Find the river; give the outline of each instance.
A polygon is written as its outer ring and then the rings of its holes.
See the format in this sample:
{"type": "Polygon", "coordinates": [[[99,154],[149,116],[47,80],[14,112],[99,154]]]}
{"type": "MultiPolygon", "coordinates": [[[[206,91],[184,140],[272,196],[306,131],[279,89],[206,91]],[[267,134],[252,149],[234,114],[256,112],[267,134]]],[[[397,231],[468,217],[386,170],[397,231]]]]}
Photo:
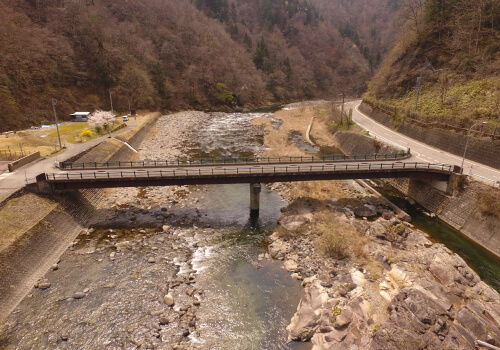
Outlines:
{"type": "MultiPolygon", "coordinates": [[[[175,191],[175,201],[159,197],[160,189],[119,190],[114,195],[122,199],[106,220],[94,223],[93,229],[80,235],[53,270],[49,271],[43,281],[53,284],[47,289],[34,288],[12,314],[6,324],[7,330],[0,338],[0,347],[7,349],[60,349],[169,349],[173,348],[214,349],[311,349],[308,343],[287,343],[286,326],[295,312],[303,292],[300,281],[295,280],[282,268],[282,262],[258,258],[266,252],[267,237],[275,226],[285,203],[277,193],[263,187],[261,195],[261,208],[259,217],[250,217],[248,185],[215,185],[181,188],[175,191]],[[165,307],[162,297],[167,294],[175,296],[174,308],[165,307]],[[193,300],[200,300],[200,306],[193,306],[193,300]]],[[[264,129],[249,124],[254,117],[267,117],[278,128],[280,123],[267,113],[226,114],[214,113],[205,119],[183,146],[187,157],[229,157],[252,156],[263,149],[264,129]]],[[[149,140],[142,146],[145,157],[152,157],[147,153],[149,140]]]]}
{"type": "MultiPolygon", "coordinates": [[[[48,289],[34,288],[7,320],[5,332],[0,336],[0,347],[7,349],[292,349],[311,349],[310,343],[288,343],[285,329],[296,309],[303,292],[299,281],[292,279],[279,262],[261,258],[266,251],[267,237],[272,231],[285,203],[279,195],[266,187],[262,187],[260,216],[252,217],[249,210],[249,187],[245,185],[194,186],[175,189],[167,196],[162,189],[148,188],[128,190],[123,189],[112,193],[122,201],[109,211],[114,215],[94,224],[94,229],[81,234],[54,269],[48,272],[44,279],[52,284],[48,289]],[[176,304],[171,308],[165,306],[164,296],[168,294],[173,295],[176,304]]],[[[251,124],[252,118],[268,117],[275,128],[281,125],[271,114],[259,113],[226,114],[214,113],[201,120],[190,139],[183,142],[184,157],[229,157],[252,156],[263,150],[264,129],[251,124]]],[[[410,207],[404,207],[413,217],[416,226],[461,254],[487,282],[498,288],[499,263],[468,242],[450,243],[450,236],[457,236],[455,232],[410,207]]],[[[141,155],[151,160],[161,147],[159,138],[145,141],[141,155]]],[[[304,144],[307,152],[326,152],[304,144]]],[[[302,140],[292,134],[290,141],[301,144],[302,140]]],[[[396,200],[397,194],[385,192],[396,200]]]]}

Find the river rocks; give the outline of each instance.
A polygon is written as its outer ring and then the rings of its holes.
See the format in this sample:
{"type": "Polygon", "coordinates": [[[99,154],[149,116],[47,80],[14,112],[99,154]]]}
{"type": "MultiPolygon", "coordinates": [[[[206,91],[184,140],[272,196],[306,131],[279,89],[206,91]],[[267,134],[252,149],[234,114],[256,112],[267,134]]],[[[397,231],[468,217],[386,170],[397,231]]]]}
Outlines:
{"type": "MultiPolygon", "coordinates": [[[[356,219],[350,218],[354,230],[366,234],[372,240],[368,245],[369,256],[380,263],[384,270],[374,273],[358,267],[354,268],[351,261],[333,262],[334,267],[323,257],[316,255],[311,250],[312,243],[308,237],[292,237],[285,241],[276,236],[271,239],[274,245],[269,248],[270,255],[285,259],[284,267],[293,273],[292,277],[297,278],[299,269],[306,277],[311,271],[314,275],[303,280],[305,293],[287,329],[290,340],[312,341],[313,350],[342,349],[455,349],[474,349],[475,339],[500,343],[500,297],[492,288],[483,283],[461,258],[442,245],[430,242],[421,231],[411,229],[410,225],[391,215],[370,222],[364,222],[362,228],[356,219]],[[330,269],[336,273],[327,273],[330,269]]],[[[347,220],[337,216],[335,220],[347,220]]]]}
{"type": "Polygon", "coordinates": [[[287,260],[284,262],[284,266],[285,270],[293,272],[296,272],[298,268],[298,265],[296,261],[294,260],[287,260]]]}
{"type": "Polygon", "coordinates": [[[71,296],[75,299],[81,299],[85,297],[86,295],[86,293],[82,292],[76,292],[71,296]]]}
{"type": "Polygon", "coordinates": [[[149,257],[148,259],[148,263],[152,264],[156,263],[156,259],[153,257],[149,257]]]}
{"type": "Polygon", "coordinates": [[[282,218],[279,220],[279,224],[289,231],[294,232],[298,230],[301,226],[307,222],[307,220],[304,216],[300,215],[294,215],[292,216],[286,216],[282,218]]]}
{"type": "Polygon", "coordinates": [[[164,296],[164,300],[165,304],[169,306],[173,306],[174,304],[174,299],[172,295],[168,294],[164,296]]]}
{"type": "Polygon", "coordinates": [[[365,206],[361,206],[363,207],[357,207],[353,209],[354,214],[359,217],[368,217],[375,216],[376,214],[376,212],[369,207],[365,206]]]}
{"type": "Polygon", "coordinates": [[[52,284],[49,282],[44,282],[40,283],[36,286],[40,289],[46,289],[50,288],[52,284]]]}
{"type": "Polygon", "coordinates": [[[287,254],[290,250],[290,244],[280,239],[278,239],[271,243],[268,248],[270,256],[275,259],[282,260],[284,259],[286,252],[287,254]]]}
{"type": "Polygon", "coordinates": [[[392,211],[387,211],[389,210],[382,212],[382,217],[386,220],[390,220],[394,218],[395,216],[394,212],[392,211]]]}

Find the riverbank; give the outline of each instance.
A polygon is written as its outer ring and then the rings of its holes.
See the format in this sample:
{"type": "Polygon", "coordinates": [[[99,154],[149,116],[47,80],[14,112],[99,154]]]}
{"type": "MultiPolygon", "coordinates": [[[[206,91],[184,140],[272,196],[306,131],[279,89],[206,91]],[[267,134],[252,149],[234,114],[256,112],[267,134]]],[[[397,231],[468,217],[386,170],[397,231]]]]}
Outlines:
{"type": "MultiPolygon", "coordinates": [[[[232,349],[247,349],[244,344],[251,344],[252,348],[280,346],[284,349],[300,349],[296,346],[286,345],[286,324],[293,314],[293,306],[300,300],[301,286],[274,262],[257,262],[257,255],[265,249],[266,230],[274,226],[283,204],[275,192],[263,191],[261,216],[252,222],[248,210],[248,186],[228,186],[123,188],[119,189],[99,190],[103,197],[93,202],[95,209],[86,229],[72,242],[56,264],[38,282],[7,320],[0,341],[0,347],[11,349],[22,347],[69,348],[113,348],[122,346],[167,349],[204,349],[212,347],[232,349]]],[[[238,139],[242,136],[260,139],[261,131],[246,123],[256,116],[237,116],[186,112],[162,117],[138,149],[140,158],[161,159],[187,156],[197,146],[200,152],[211,153],[213,148],[223,150],[225,144],[235,144],[219,134],[224,131],[238,139]],[[200,134],[205,135],[201,144],[194,144],[195,139],[200,139],[200,134]]],[[[260,144],[250,142],[239,150],[248,153],[260,144]]]]}
{"type": "MultiPolygon", "coordinates": [[[[479,340],[498,345],[500,338],[500,320],[499,295],[494,289],[484,283],[461,258],[442,245],[432,243],[423,232],[413,229],[409,217],[395,217],[394,213],[375,198],[360,192],[355,193],[341,182],[317,183],[276,184],[272,187],[282,192],[290,201],[280,220],[280,226],[270,238],[269,253],[273,259],[284,260],[284,266],[294,278],[301,280],[306,293],[287,329],[290,340],[311,341],[315,350],[338,348],[387,349],[440,349],[445,348],[476,349],[475,341],[479,340]]],[[[271,145],[278,144],[279,133],[268,127],[268,137],[274,141],[271,145]]],[[[280,112],[286,126],[289,119],[297,123],[297,115],[280,112]]],[[[282,135],[281,139],[286,148],[294,146],[287,143],[286,135],[282,135]]]]}

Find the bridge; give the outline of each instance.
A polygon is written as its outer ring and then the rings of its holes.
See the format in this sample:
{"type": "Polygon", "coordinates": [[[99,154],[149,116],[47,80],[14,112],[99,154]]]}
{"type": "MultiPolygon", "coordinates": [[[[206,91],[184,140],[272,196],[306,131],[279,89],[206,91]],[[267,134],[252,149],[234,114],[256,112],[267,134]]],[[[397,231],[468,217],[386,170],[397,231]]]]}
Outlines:
{"type": "Polygon", "coordinates": [[[244,158],[233,158],[205,160],[115,162],[63,163],[59,172],[41,174],[36,177],[39,190],[46,191],[93,188],[135,187],[144,186],[173,186],[186,185],[250,183],[250,202],[252,210],[259,210],[260,183],[376,178],[413,178],[446,183],[443,190],[450,191],[450,179],[461,169],[452,165],[412,162],[408,162],[409,153],[389,155],[365,155],[345,156],[341,155],[316,157],[244,158]]]}

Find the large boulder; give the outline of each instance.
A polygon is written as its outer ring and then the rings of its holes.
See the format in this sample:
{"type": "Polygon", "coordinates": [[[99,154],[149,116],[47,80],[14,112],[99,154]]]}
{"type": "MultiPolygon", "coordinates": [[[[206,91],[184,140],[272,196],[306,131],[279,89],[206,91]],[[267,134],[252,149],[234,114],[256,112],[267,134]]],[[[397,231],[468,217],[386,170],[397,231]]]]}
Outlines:
{"type": "Polygon", "coordinates": [[[295,314],[292,318],[290,324],[286,328],[288,333],[288,337],[290,341],[294,340],[299,341],[309,341],[316,331],[320,317],[320,313],[315,312],[311,304],[312,302],[311,293],[306,293],[301,299],[299,305],[295,314]]]}
{"type": "Polygon", "coordinates": [[[290,251],[290,244],[287,243],[280,239],[278,239],[268,246],[268,250],[271,257],[275,259],[282,260],[284,259],[286,254],[290,251]]]}
{"type": "Polygon", "coordinates": [[[300,215],[294,215],[292,216],[287,216],[280,219],[279,224],[289,231],[293,232],[297,231],[300,227],[308,221],[304,216],[300,215]]]}
{"type": "Polygon", "coordinates": [[[357,207],[353,209],[354,214],[359,217],[368,217],[375,216],[376,214],[376,212],[369,207],[365,206],[361,206],[363,207],[357,207]]]}

